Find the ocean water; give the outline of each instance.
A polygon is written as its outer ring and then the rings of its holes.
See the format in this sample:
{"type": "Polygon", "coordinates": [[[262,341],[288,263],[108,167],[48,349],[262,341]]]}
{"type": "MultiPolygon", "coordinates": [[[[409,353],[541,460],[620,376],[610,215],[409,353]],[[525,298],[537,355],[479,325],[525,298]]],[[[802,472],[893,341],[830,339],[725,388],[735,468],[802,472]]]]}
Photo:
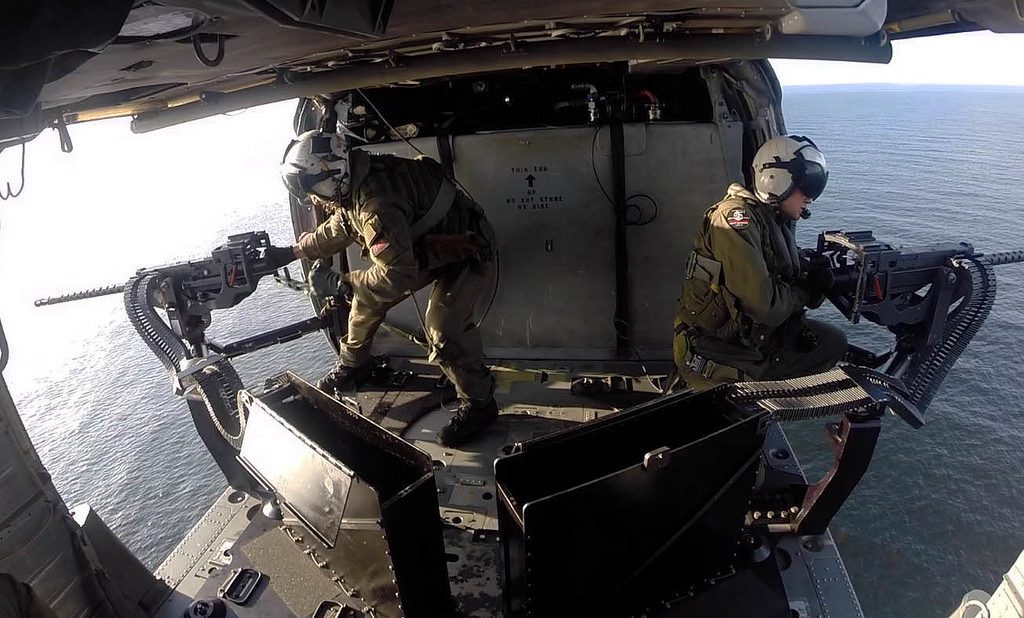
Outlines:
{"type": "MultiPolygon", "coordinates": [[[[13,357],[4,374],[35,447],[69,506],[87,501],[148,567],[156,567],[226,487],[223,477],[198,437],[184,401],[173,395],[167,374],[127,320],[121,294],[36,309],[33,299],[124,282],[139,268],[205,256],[231,233],[266,229],[272,241],[287,245],[294,236],[278,171],[281,152],[290,139],[293,102],[245,111],[236,118],[204,120],[161,133],[133,136],[124,120],[71,127],[74,155],[62,156],[55,133],[47,132],[28,146],[23,196],[0,205],[0,313],[13,357]]],[[[215,313],[208,337],[224,343],[312,316],[307,298],[265,279],[255,294],[236,307],[215,313]]],[[[322,335],[316,334],[237,359],[235,366],[248,385],[288,369],[313,380],[332,366],[334,353],[322,335]]],[[[17,186],[16,167],[21,153],[13,148],[2,153],[0,187],[9,181],[17,186]]]]}
{"type": "MultiPolygon", "coordinates": [[[[986,323],[952,371],[929,408],[925,428],[914,431],[893,417],[887,419],[869,470],[831,527],[867,616],[946,616],[970,587],[992,591],[1024,547],[1024,405],[1020,389],[1024,381],[1024,265],[1008,265],[997,270],[997,301],[986,323]]],[[[867,90],[848,87],[786,89],[784,101],[788,131],[810,135],[825,152],[831,170],[829,184],[809,220],[801,223],[801,244],[809,245],[819,229],[874,230],[876,238],[901,246],[965,240],[984,253],[1024,247],[1021,221],[1024,216],[1024,89],[874,86],[867,90]]],[[[803,464],[820,472],[831,459],[822,447],[821,426],[812,422],[786,427],[803,464]]],[[[882,349],[889,339],[868,323],[846,328],[852,340],[882,349]]]]}
{"type": "MultiPolygon", "coordinates": [[[[71,127],[76,155],[61,157],[55,135],[44,135],[29,146],[24,196],[0,205],[0,313],[11,347],[12,361],[5,374],[36,447],[69,505],[88,501],[147,565],[157,566],[225,485],[196,435],[184,403],[173,396],[167,376],[126,320],[119,295],[40,309],[31,306],[35,298],[125,281],[136,268],[201,255],[231,232],[264,228],[281,243],[292,233],[275,168],[290,133],[290,103],[250,110],[236,119],[200,121],[162,134],[132,136],[122,121],[71,127]]],[[[999,269],[999,296],[988,322],[954,369],[929,410],[926,428],[915,431],[887,418],[870,470],[831,527],[868,617],[945,617],[969,588],[993,590],[1024,545],[1024,447],[1024,413],[1021,408],[1024,268],[1023,264],[999,269]]],[[[831,171],[829,186],[801,228],[801,241],[809,246],[820,229],[873,230],[877,237],[897,245],[964,240],[987,252],[1023,247],[1024,89],[859,87],[787,88],[784,103],[789,131],[811,136],[827,155],[831,171]]],[[[210,337],[223,342],[310,316],[304,297],[267,282],[239,307],[215,314],[210,337]]],[[[236,365],[248,383],[288,368],[313,379],[332,364],[332,351],[320,335],[311,336],[239,359],[236,365]]],[[[820,422],[786,425],[799,457],[811,472],[823,472],[830,460],[820,422]]],[[[889,338],[868,323],[846,328],[853,341],[882,350],[889,338]]],[[[17,186],[17,150],[0,154],[0,171],[17,186]]],[[[837,312],[822,307],[818,317],[839,320],[837,312]]]]}

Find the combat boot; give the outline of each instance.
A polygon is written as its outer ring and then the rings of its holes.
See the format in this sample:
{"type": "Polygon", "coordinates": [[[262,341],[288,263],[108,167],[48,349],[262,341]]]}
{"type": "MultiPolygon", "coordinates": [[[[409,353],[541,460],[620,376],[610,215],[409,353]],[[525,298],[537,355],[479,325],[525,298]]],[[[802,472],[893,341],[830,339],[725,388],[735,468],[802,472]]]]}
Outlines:
{"type": "Polygon", "coordinates": [[[372,377],[373,369],[372,363],[365,363],[356,367],[342,365],[339,361],[331,371],[321,378],[317,383],[317,388],[332,395],[339,391],[349,391],[368,381],[372,377]]]}
{"type": "Polygon", "coordinates": [[[471,402],[462,402],[452,419],[438,432],[437,441],[444,446],[456,446],[466,442],[478,434],[497,418],[499,411],[496,401],[492,398],[488,402],[481,404],[475,404],[471,402]]]}

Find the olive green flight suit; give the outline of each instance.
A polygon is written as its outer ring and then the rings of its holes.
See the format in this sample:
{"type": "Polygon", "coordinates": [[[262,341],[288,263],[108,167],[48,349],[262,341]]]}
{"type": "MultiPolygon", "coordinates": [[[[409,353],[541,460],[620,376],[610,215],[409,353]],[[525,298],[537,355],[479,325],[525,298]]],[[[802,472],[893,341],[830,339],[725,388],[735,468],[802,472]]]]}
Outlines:
{"type": "Polygon", "coordinates": [[[795,283],[801,273],[792,222],[780,221],[776,213],[740,184],[732,184],[723,200],[708,210],[697,233],[675,320],[674,358],[681,377],[693,388],[702,389],[719,383],[751,379],[766,380],[790,378],[824,371],[834,366],[846,353],[846,339],[842,331],[830,325],[806,318],[803,309],[808,301],[808,293],[795,283]],[[702,373],[695,371],[689,362],[694,353],[715,363],[702,373]]]}
{"type": "Polygon", "coordinates": [[[355,242],[363,248],[363,256],[373,264],[367,269],[350,272],[348,280],[354,291],[346,335],[340,342],[340,361],[346,366],[357,366],[370,360],[372,341],[388,310],[416,290],[434,282],[424,320],[433,349],[431,360],[436,360],[463,400],[482,402],[491,400],[495,382],[483,359],[482,339],[471,314],[486,284],[495,237],[481,207],[460,191],[454,191],[454,200],[444,217],[419,238],[412,238],[412,228],[432,207],[446,177],[443,167],[427,157],[413,160],[386,155],[375,155],[356,150],[350,153],[351,179],[349,197],[343,201],[342,207],[297,244],[305,257],[328,258],[355,242]]]}

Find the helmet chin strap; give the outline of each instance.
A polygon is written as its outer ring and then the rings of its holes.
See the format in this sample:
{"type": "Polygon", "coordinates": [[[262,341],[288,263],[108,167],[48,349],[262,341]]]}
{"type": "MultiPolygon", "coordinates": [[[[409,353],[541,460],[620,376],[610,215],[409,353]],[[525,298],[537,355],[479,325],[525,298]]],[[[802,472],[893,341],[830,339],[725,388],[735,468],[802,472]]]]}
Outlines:
{"type": "MultiPolygon", "coordinates": [[[[348,196],[350,192],[351,170],[346,152],[346,157],[344,157],[344,173],[336,175],[334,179],[336,200],[337,198],[340,203],[341,198],[348,196]]],[[[340,159],[335,165],[342,163],[340,159]]]]}
{"type": "MultiPolygon", "coordinates": [[[[786,218],[781,209],[781,200],[777,197],[773,196],[769,198],[769,204],[776,216],[782,216],[786,218]]],[[[799,215],[800,218],[805,220],[810,218],[812,214],[809,208],[805,208],[799,215]]]]}
{"type": "Polygon", "coordinates": [[[335,201],[338,203],[339,207],[343,204],[345,198],[349,197],[350,191],[350,187],[349,178],[346,177],[345,182],[335,182],[335,201]]]}

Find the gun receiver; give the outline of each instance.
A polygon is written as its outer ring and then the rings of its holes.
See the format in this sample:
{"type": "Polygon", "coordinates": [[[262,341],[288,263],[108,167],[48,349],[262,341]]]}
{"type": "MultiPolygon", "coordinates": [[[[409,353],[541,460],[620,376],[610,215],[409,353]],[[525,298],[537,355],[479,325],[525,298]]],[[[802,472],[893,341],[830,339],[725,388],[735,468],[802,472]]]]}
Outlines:
{"type": "MultiPolygon", "coordinates": [[[[192,356],[203,356],[201,346],[206,345],[215,352],[230,356],[236,356],[323,328],[316,318],[284,327],[231,344],[223,345],[205,341],[205,329],[209,326],[211,310],[233,307],[253,293],[262,278],[272,274],[279,283],[297,291],[305,291],[306,284],[292,279],[287,269],[277,269],[267,263],[266,249],[271,245],[267,232],[259,231],[229,236],[226,243],[213,249],[210,258],[184,261],[159,266],[139,269],[128,284],[115,285],[35,300],[35,307],[44,306],[121,293],[134,282],[151,275],[159,277],[159,284],[152,295],[142,304],[155,305],[166,310],[176,334],[193,345],[192,356]]],[[[137,325],[139,311],[133,298],[127,305],[130,319],[137,325]]]]}
{"type": "Polygon", "coordinates": [[[252,294],[263,277],[275,273],[277,268],[267,263],[266,250],[271,245],[267,232],[259,231],[229,236],[226,243],[215,248],[208,259],[180,262],[152,268],[140,269],[133,280],[144,278],[152,274],[158,275],[162,280],[154,296],[155,304],[165,309],[171,322],[177,322],[176,333],[195,347],[204,344],[205,329],[210,323],[211,310],[233,307],[252,294]]]}
{"type": "Polygon", "coordinates": [[[832,231],[820,234],[816,254],[827,257],[836,283],[827,298],[853,323],[858,323],[862,316],[877,324],[885,326],[918,324],[929,320],[927,345],[933,345],[941,334],[948,308],[957,292],[963,295],[962,284],[957,275],[957,260],[978,257],[969,243],[946,243],[911,249],[897,248],[875,239],[870,231],[848,233],[832,231]]]}

